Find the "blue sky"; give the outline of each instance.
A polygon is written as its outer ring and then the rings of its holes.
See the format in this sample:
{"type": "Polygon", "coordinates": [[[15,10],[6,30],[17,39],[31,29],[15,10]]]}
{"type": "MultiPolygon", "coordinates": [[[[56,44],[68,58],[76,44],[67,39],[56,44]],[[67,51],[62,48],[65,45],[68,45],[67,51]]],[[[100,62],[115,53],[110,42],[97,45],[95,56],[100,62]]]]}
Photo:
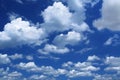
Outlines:
{"type": "Polygon", "coordinates": [[[120,38],[120,0],[0,0],[0,74],[0,80],[119,80],[120,78],[120,38]]]}

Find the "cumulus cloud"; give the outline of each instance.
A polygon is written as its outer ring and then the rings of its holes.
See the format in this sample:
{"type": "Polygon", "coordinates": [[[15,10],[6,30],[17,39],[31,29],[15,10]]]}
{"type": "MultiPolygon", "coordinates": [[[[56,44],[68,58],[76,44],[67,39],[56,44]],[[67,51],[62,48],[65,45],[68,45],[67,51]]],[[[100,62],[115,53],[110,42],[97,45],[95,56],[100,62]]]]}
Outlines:
{"type": "Polygon", "coordinates": [[[97,56],[93,55],[94,56],[88,56],[88,59],[86,60],[90,61],[94,61],[99,60],[101,59],[97,56]]]}
{"type": "MultiPolygon", "coordinates": [[[[61,33],[62,34],[55,35],[57,36],[53,39],[52,44],[54,44],[54,48],[52,52],[51,50],[53,49],[49,50],[51,49],[45,50],[40,50],[38,51],[43,52],[47,51],[50,52],[63,53],[68,52],[68,48],[67,50],[66,45],[75,45],[81,41],[86,39],[86,37],[83,33],[83,32],[88,31],[90,31],[89,26],[84,22],[85,18],[84,19],[82,18],[86,16],[81,14],[83,13],[85,14],[84,10],[83,9],[84,7],[82,3],[81,5],[82,7],[81,8],[76,10],[73,12],[71,12],[72,9],[71,4],[67,3],[68,5],[69,6],[65,6],[62,2],[54,2],[52,6],[47,6],[49,7],[45,9],[42,13],[43,19],[44,19],[44,23],[41,24],[42,28],[43,29],[47,32],[48,36],[50,33],[57,32],[61,32],[61,33]],[[67,34],[63,34],[62,31],[63,32],[68,30],[72,30],[73,31],[68,31],[68,33],[67,34]]],[[[79,7],[80,6],[75,3],[74,7],[76,4],[77,6],[78,9],[79,7]]],[[[46,47],[44,49],[48,48],[48,46],[44,46],[46,47]]]]}
{"type": "Polygon", "coordinates": [[[79,62],[75,63],[71,62],[66,62],[68,63],[64,63],[63,66],[66,70],[69,70],[68,74],[66,75],[72,78],[73,77],[87,76],[93,76],[93,73],[92,72],[99,70],[99,67],[97,67],[93,66],[90,62],[82,62],[84,63],[79,62]]]}
{"type": "Polygon", "coordinates": [[[38,52],[42,54],[47,54],[51,53],[60,54],[68,53],[69,51],[69,49],[65,47],[64,48],[60,48],[54,45],[46,44],[44,48],[43,49],[39,49],[38,52]]]}
{"type": "Polygon", "coordinates": [[[7,64],[11,62],[11,61],[8,56],[7,54],[0,54],[0,64],[7,64]]]}
{"type": "Polygon", "coordinates": [[[17,71],[12,72],[8,66],[6,69],[2,68],[0,68],[0,74],[1,72],[0,76],[0,80],[22,80],[20,79],[24,80],[25,79],[21,77],[24,75],[21,75],[23,74],[17,71]]]}
{"type": "Polygon", "coordinates": [[[83,35],[78,32],[74,31],[71,31],[66,34],[61,34],[55,37],[55,39],[53,41],[54,44],[61,47],[65,47],[67,45],[74,45],[81,41],[83,38],[82,39],[83,35]]]}
{"type": "Polygon", "coordinates": [[[94,76],[94,72],[99,70],[99,67],[97,67],[93,66],[90,62],[86,62],[80,63],[82,62],[74,63],[69,61],[69,62],[64,63],[62,66],[62,68],[59,68],[55,69],[54,67],[50,66],[42,66],[38,67],[34,62],[22,63],[18,64],[17,67],[17,68],[28,71],[28,72],[31,71],[35,73],[36,74],[36,73],[40,74],[42,74],[38,76],[38,75],[34,75],[29,78],[44,78],[48,77],[49,79],[49,77],[54,78],[56,78],[62,75],[67,77],[70,78],[78,77],[87,76],[87,77],[90,76],[94,76]],[[45,75],[43,76],[45,77],[41,76],[41,75],[45,75]]]}
{"type": "Polygon", "coordinates": [[[109,65],[108,66],[105,70],[110,71],[111,71],[111,70],[120,72],[120,57],[119,57],[109,56],[111,57],[106,57],[105,64],[109,65]]]}
{"type": "Polygon", "coordinates": [[[42,15],[44,19],[44,23],[42,24],[43,28],[45,28],[47,32],[62,31],[69,29],[69,24],[71,23],[71,19],[72,13],[70,13],[68,7],[64,6],[61,2],[53,2],[55,3],[51,6],[47,6],[49,7],[45,9],[42,13],[42,15]]]}
{"type": "Polygon", "coordinates": [[[68,3],[68,7],[66,7],[63,3],[59,2],[54,2],[54,3],[53,5],[48,7],[48,8],[43,11],[42,15],[45,22],[45,23],[42,24],[43,28],[46,28],[47,32],[62,31],[68,30],[70,29],[82,31],[87,31],[89,29],[88,25],[84,22],[85,18],[84,19],[85,15],[82,14],[85,14],[85,11],[83,10],[84,8],[81,2],[82,9],[81,7],[80,9],[79,2],[80,1],[76,0],[78,1],[78,3],[77,5],[75,1],[70,1],[72,4],[75,3],[74,6],[75,9],[78,9],[73,13],[69,11],[74,7],[70,4],[69,6],[69,0],[68,3]],[[57,14],[54,14],[55,13],[57,14]]]}
{"type": "Polygon", "coordinates": [[[9,47],[14,47],[20,45],[40,45],[42,42],[41,38],[42,40],[44,33],[44,31],[40,28],[38,28],[31,25],[28,21],[24,21],[20,18],[18,18],[11,21],[11,22],[6,24],[4,28],[4,31],[1,31],[0,34],[1,38],[0,36],[0,48],[9,47]]]}
{"type": "Polygon", "coordinates": [[[102,17],[94,22],[94,26],[100,30],[102,29],[106,29],[104,28],[114,31],[120,31],[120,21],[119,23],[120,19],[120,7],[119,9],[120,5],[120,1],[118,0],[104,0],[103,3],[101,13],[102,17]]]}
{"type": "Polygon", "coordinates": [[[37,66],[34,62],[30,62],[26,63],[21,62],[21,63],[17,65],[16,64],[17,68],[24,70],[27,70],[29,73],[31,71],[36,72],[40,70],[38,66],[37,68],[37,66]]]}

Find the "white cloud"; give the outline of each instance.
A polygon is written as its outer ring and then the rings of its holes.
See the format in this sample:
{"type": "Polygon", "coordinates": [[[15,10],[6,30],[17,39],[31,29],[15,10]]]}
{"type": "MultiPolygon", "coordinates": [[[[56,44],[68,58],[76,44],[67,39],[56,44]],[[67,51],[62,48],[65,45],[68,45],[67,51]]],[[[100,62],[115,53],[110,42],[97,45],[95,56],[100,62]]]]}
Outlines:
{"type": "Polygon", "coordinates": [[[7,75],[10,77],[17,77],[22,76],[22,74],[16,71],[13,72],[7,75]]]}
{"type": "Polygon", "coordinates": [[[119,35],[115,34],[115,35],[109,38],[104,44],[105,45],[111,45],[115,46],[120,44],[120,39],[119,35]]]}
{"type": "Polygon", "coordinates": [[[30,45],[34,44],[32,45],[40,45],[42,42],[43,36],[45,36],[44,33],[44,31],[40,28],[35,27],[31,25],[28,21],[24,21],[20,18],[18,18],[11,21],[11,22],[6,24],[4,28],[4,31],[0,32],[0,37],[1,35],[0,42],[0,48],[9,47],[14,47],[20,45],[26,45],[26,44],[30,45]]]}
{"type": "MultiPolygon", "coordinates": [[[[42,14],[42,15],[44,19],[45,23],[42,24],[43,28],[44,28],[48,31],[46,32],[62,31],[68,30],[71,29],[75,30],[79,32],[81,31],[85,31],[89,30],[89,29],[88,25],[84,22],[85,18],[85,14],[84,7],[81,8],[77,7],[79,8],[75,7],[78,6],[79,3],[75,4],[73,3],[76,1],[74,0],[75,1],[70,1],[73,5],[74,4],[75,10],[76,9],[74,13],[70,12],[71,8],[72,9],[71,5],[72,7],[71,3],[69,6],[69,1],[68,2],[68,7],[67,7],[63,4],[60,2],[53,2],[55,3],[51,6],[50,6],[46,9],[44,11],[42,14]]],[[[81,5],[83,6],[82,3],[81,5]]],[[[76,0],[77,1],[79,0],[76,0]]]]}
{"type": "Polygon", "coordinates": [[[113,31],[120,31],[120,1],[118,0],[103,0],[103,4],[101,12],[102,16],[102,17],[94,22],[94,26],[100,30],[105,28],[109,29],[113,31]]]}
{"type": "Polygon", "coordinates": [[[120,57],[119,57],[109,56],[111,57],[106,57],[105,64],[109,66],[105,68],[105,70],[110,71],[115,71],[120,72],[120,57]]]}
{"type": "Polygon", "coordinates": [[[81,41],[83,38],[82,39],[83,35],[78,32],[72,31],[71,31],[66,34],[61,34],[55,37],[55,39],[53,41],[54,44],[61,47],[65,47],[67,45],[74,45],[81,41]]]}
{"type": "Polygon", "coordinates": [[[22,56],[24,55],[20,54],[15,53],[14,55],[11,55],[8,57],[14,60],[18,59],[22,59],[24,57],[22,56]]]}
{"type": "Polygon", "coordinates": [[[49,80],[47,76],[43,75],[32,75],[29,80],[49,80]]]}
{"type": "Polygon", "coordinates": [[[48,78],[57,78],[61,76],[61,75],[69,78],[81,77],[85,76],[87,77],[94,76],[95,72],[99,70],[99,67],[93,66],[91,62],[79,62],[75,63],[71,62],[67,62],[63,64],[62,63],[62,68],[57,68],[57,69],[51,66],[39,66],[39,67],[33,62],[30,62],[26,63],[21,63],[17,65],[17,68],[24,70],[29,72],[30,71],[34,72],[34,75],[29,78],[31,79],[35,78],[35,80],[42,78],[44,79],[45,77],[45,80],[48,78]]]}
{"type": "Polygon", "coordinates": [[[87,58],[88,61],[93,61],[100,60],[100,58],[94,55],[92,56],[88,56],[88,60],[87,58]]]}
{"type": "Polygon", "coordinates": [[[2,68],[0,68],[0,74],[1,72],[0,76],[0,80],[25,80],[21,77],[23,76],[22,73],[18,72],[19,71],[14,71],[12,72],[8,66],[6,69],[2,68]]]}
{"type": "Polygon", "coordinates": [[[37,72],[41,69],[38,67],[37,66],[34,62],[22,63],[21,61],[21,63],[17,65],[16,64],[17,68],[25,70],[29,72],[31,71],[36,72],[37,72]]]}
{"type": "Polygon", "coordinates": [[[101,75],[95,75],[95,78],[92,80],[119,80],[120,79],[120,75],[112,74],[105,74],[101,75]]]}
{"type": "Polygon", "coordinates": [[[69,9],[60,2],[55,2],[52,6],[48,6],[48,8],[43,11],[45,12],[42,12],[42,15],[44,19],[45,23],[42,24],[43,28],[45,28],[47,32],[62,31],[67,30],[69,27],[69,23],[70,25],[72,13],[69,12],[69,9]]]}
{"type": "Polygon", "coordinates": [[[69,51],[69,49],[65,47],[64,48],[60,48],[54,45],[46,44],[44,48],[43,49],[39,49],[38,52],[42,54],[57,53],[62,54],[70,52],[69,51]]]}
{"type": "Polygon", "coordinates": [[[7,64],[11,62],[7,54],[0,54],[0,64],[7,64]]]}
{"type": "Polygon", "coordinates": [[[84,63],[79,62],[75,63],[71,62],[66,62],[68,63],[64,63],[63,66],[67,71],[68,69],[68,73],[66,75],[71,78],[74,77],[88,76],[93,76],[94,73],[92,72],[100,70],[99,69],[99,68],[94,66],[89,62],[82,62],[84,63]]]}

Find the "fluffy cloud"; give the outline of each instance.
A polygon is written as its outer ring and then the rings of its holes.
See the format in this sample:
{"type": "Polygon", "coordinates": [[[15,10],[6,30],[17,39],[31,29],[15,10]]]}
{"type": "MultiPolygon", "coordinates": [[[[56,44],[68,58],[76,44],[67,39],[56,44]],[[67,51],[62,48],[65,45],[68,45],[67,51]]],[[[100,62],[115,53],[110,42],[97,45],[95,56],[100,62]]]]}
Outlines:
{"type": "Polygon", "coordinates": [[[46,9],[44,11],[42,14],[42,15],[44,19],[45,23],[42,24],[43,28],[44,28],[48,31],[47,32],[62,31],[67,30],[69,27],[70,22],[71,24],[71,19],[72,13],[69,12],[69,9],[60,2],[56,2],[52,5],[54,6],[50,6],[46,9]]]}
{"type": "Polygon", "coordinates": [[[82,36],[83,38],[82,34],[78,33],[80,32],[71,31],[66,34],[61,34],[55,37],[54,41],[53,42],[54,44],[58,46],[63,47],[66,45],[74,45],[81,41],[83,39],[82,36]]]}
{"type": "Polygon", "coordinates": [[[65,53],[68,53],[69,51],[69,49],[65,47],[66,48],[60,48],[54,45],[46,44],[44,48],[43,49],[39,49],[38,52],[42,54],[57,53],[61,54],[65,53]]]}
{"type": "Polygon", "coordinates": [[[119,57],[109,56],[111,57],[106,57],[105,64],[109,65],[108,66],[105,70],[110,71],[111,71],[111,70],[120,72],[120,57],[119,57]]]}
{"type": "Polygon", "coordinates": [[[21,61],[21,63],[17,65],[16,64],[17,68],[21,69],[26,70],[29,72],[31,71],[36,72],[40,70],[39,66],[38,68],[37,66],[34,62],[22,63],[21,61]]]}
{"type": "Polygon", "coordinates": [[[72,78],[73,77],[87,76],[93,76],[93,73],[92,72],[99,70],[99,68],[94,66],[89,62],[85,62],[81,63],[81,62],[76,63],[70,62],[66,62],[68,63],[64,63],[63,66],[65,69],[69,71],[67,75],[68,76],[72,78]]]}
{"type": "Polygon", "coordinates": [[[88,60],[87,58],[88,61],[93,61],[100,60],[100,58],[94,55],[92,56],[88,56],[88,60]]]}
{"type": "Polygon", "coordinates": [[[0,68],[0,74],[1,72],[0,76],[0,80],[22,80],[20,79],[25,80],[21,77],[23,76],[22,73],[21,73],[17,71],[13,71],[15,72],[10,71],[10,68],[8,66],[6,69],[2,68],[0,68]]]}
{"type": "MultiPolygon", "coordinates": [[[[50,33],[57,32],[61,32],[61,34],[55,35],[57,36],[53,39],[52,44],[55,44],[53,45],[46,45],[44,49],[42,50],[40,49],[39,51],[43,53],[43,52],[60,53],[64,53],[69,52],[67,48],[64,46],[69,45],[74,45],[85,39],[86,39],[86,37],[83,33],[83,32],[88,31],[90,31],[89,26],[84,22],[85,18],[84,19],[82,18],[86,16],[81,14],[85,14],[84,9],[83,9],[84,7],[81,2],[81,7],[82,5],[81,9],[80,6],[75,3],[74,6],[76,5],[77,6],[77,10],[74,10],[74,12],[70,12],[71,9],[72,11],[73,5],[72,7],[70,3],[69,5],[69,1],[68,3],[67,1],[68,7],[66,6],[61,2],[54,2],[52,6],[47,6],[49,7],[45,9],[42,13],[43,19],[44,19],[44,23],[41,24],[42,28],[43,29],[47,32],[48,36],[50,33]],[[71,30],[73,31],[69,31],[67,34],[63,34],[62,32],[67,30],[71,30]]],[[[74,1],[73,2],[74,4],[74,1]]]]}
{"type": "MultiPolygon", "coordinates": [[[[83,8],[85,7],[82,7],[82,9],[77,6],[77,7],[75,6],[77,10],[76,9],[74,13],[70,12],[71,8],[72,10],[71,4],[69,7],[69,1],[68,3],[68,7],[67,7],[63,4],[60,2],[54,2],[54,3],[53,5],[48,7],[48,8],[43,11],[42,15],[45,22],[46,23],[41,24],[43,27],[44,28],[48,31],[47,32],[62,31],[68,30],[71,29],[79,31],[77,32],[81,31],[85,31],[89,30],[89,29],[88,25],[84,22],[85,18],[84,19],[85,15],[82,15],[86,13],[84,12],[83,8]],[[80,9],[77,9],[78,8],[80,9]]],[[[72,5],[74,2],[73,0],[73,2],[72,5]]],[[[71,0],[70,2],[72,2],[71,0]]],[[[76,3],[75,5],[77,5],[76,3]]]]}
{"type": "Polygon", "coordinates": [[[94,22],[94,26],[100,30],[105,28],[109,29],[113,31],[120,31],[120,1],[118,0],[104,0],[103,3],[102,10],[101,11],[102,17],[94,22]]]}
{"type": "Polygon", "coordinates": [[[44,33],[45,32],[41,29],[33,26],[27,21],[24,21],[20,18],[18,18],[11,21],[11,22],[6,24],[4,28],[4,31],[0,32],[0,37],[1,35],[0,40],[0,48],[8,47],[12,47],[20,45],[27,45],[25,44],[32,45],[30,44],[36,45],[40,45],[42,42],[41,38],[42,40],[44,33]]]}
{"type": "Polygon", "coordinates": [[[24,70],[28,72],[34,72],[34,75],[31,76],[30,79],[37,78],[34,80],[38,79],[43,78],[43,80],[50,77],[51,78],[57,78],[61,76],[61,75],[69,78],[81,77],[85,76],[87,77],[94,76],[94,73],[99,70],[99,67],[94,66],[91,62],[85,62],[87,61],[83,62],[79,62],[75,63],[70,61],[69,62],[63,63],[61,67],[62,68],[57,68],[57,69],[51,66],[38,66],[33,62],[24,63],[20,62],[22,63],[16,65],[17,68],[23,70],[24,70]]]}
{"type": "Polygon", "coordinates": [[[11,61],[8,56],[7,54],[0,54],[0,64],[7,64],[11,62],[11,61]]]}

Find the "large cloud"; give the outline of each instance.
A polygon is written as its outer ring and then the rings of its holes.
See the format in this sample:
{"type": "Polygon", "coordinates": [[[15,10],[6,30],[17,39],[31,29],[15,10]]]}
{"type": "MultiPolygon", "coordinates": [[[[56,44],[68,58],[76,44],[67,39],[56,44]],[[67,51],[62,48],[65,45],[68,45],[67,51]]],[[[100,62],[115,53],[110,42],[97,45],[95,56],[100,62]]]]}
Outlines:
{"type": "Polygon", "coordinates": [[[60,2],[56,2],[51,6],[50,6],[47,8],[46,8],[42,14],[42,15],[44,19],[45,23],[42,24],[42,25],[46,30],[47,32],[62,31],[67,30],[68,29],[71,22],[71,19],[72,13],[69,12],[69,9],[60,2]]]}
{"type": "MultiPolygon", "coordinates": [[[[71,29],[79,31],[84,31],[82,30],[87,31],[89,29],[87,24],[84,22],[85,18],[85,14],[84,7],[81,3],[82,9],[77,6],[77,7],[75,6],[77,10],[73,11],[75,12],[73,13],[69,11],[73,9],[72,8],[71,6],[68,6],[68,7],[63,4],[64,3],[58,2],[53,2],[55,3],[51,6],[47,6],[49,7],[45,9],[42,13],[43,18],[45,22],[42,24],[40,24],[44,27],[42,28],[45,28],[47,32],[62,31],[68,30],[71,29]]],[[[78,4],[73,4],[76,5],[78,4]]],[[[69,5],[69,3],[67,4],[69,5]]]]}
{"type": "Polygon", "coordinates": [[[0,32],[0,37],[1,35],[0,40],[0,48],[8,47],[12,47],[20,45],[27,45],[25,44],[32,45],[30,44],[36,45],[40,45],[42,42],[41,38],[42,40],[44,33],[45,32],[41,29],[33,26],[27,21],[24,21],[20,18],[18,18],[11,21],[11,22],[6,24],[4,28],[4,31],[0,32]]]}
{"type": "Polygon", "coordinates": [[[103,4],[101,12],[102,16],[102,17],[94,22],[94,26],[100,30],[105,28],[109,29],[113,31],[120,31],[120,0],[103,0],[103,4]]]}

